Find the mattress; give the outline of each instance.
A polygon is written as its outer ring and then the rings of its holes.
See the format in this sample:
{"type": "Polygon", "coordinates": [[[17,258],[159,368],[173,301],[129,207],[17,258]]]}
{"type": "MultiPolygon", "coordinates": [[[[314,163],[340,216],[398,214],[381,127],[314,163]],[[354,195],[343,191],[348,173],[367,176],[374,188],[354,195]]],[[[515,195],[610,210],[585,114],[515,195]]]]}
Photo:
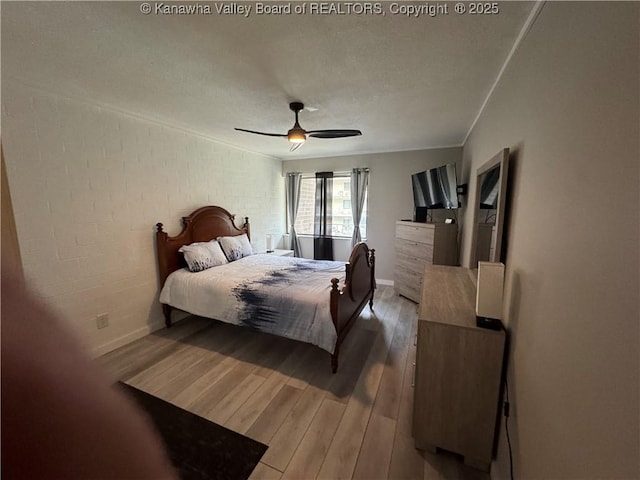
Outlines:
{"type": "Polygon", "coordinates": [[[337,337],[330,313],[331,278],[337,278],[344,284],[345,264],[341,262],[313,260],[264,254],[255,254],[230,263],[194,273],[185,268],[176,271],[169,275],[160,294],[160,302],[190,313],[238,325],[251,327],[261,331],[316,345],[333,354],[337,337]]]}

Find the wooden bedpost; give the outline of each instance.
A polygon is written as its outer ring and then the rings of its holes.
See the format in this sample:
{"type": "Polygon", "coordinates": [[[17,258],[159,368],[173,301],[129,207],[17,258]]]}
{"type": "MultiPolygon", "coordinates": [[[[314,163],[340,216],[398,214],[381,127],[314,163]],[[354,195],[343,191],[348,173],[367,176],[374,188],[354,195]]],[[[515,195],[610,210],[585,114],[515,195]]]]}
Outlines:
{"type": "Polygon", "coordinates": [[[370,309],[373,309],[373,303],[374,293],[376,288],[375,271],[375,249],[370,249],[370,254],[371,276],[371,295],[369,303],[370,309]]]}
{"type": "Polygon", "coordinates": [[[166,245],[168,234],[163,231],[163,223],[157,223],[156,238],[157,255],[158,257],[159,267],[160,287],[162,287],[169,273],[168,259],[166,253],[166,245]]]}
{"type": "Polygon", "coordinates": [[[330,312],[336,329],[338,328],[337,319],[338,308],[340,295],[339,287],[338,286],[339,282],[339,278],[332,278],[331,281],[332,286],[330,294],[330,312]]]}
{"type": "Polygon", "coordinates": [[[249,239],[250,241],[251,237],[250,232],[250,228],[249,217],[244,217],[245,222],[244,227],[246,230],[247,236],[249,239]]]}
{"type": "MultiPolygon", "coordinates": [[[[162,287],[169,273],[168,259],[166,253],[165,253],[168,234],[163,231],[163,224],[159,222],[156,225],[157,228],[156,233],[156,239],[157,251],[159,262],[160,288],[162,287]]],[[[172,307],[166,304],[162,304],[162,309],[165,321],[165,324],[167,328],[171,327],[171,315],[172,307]]]]}
{"type": "Polygon", "coordinates": [[[334,352],[331,356],[331,364],[332,372],[333,374],[337,373],[338,365],[338,359],[339,345],[337,342],[334,352]]]}
{"type": "Polygon", "coordinates": [[[330,294],[330,311],[332,319],[338,335],[335,347],[334,352],[331,356],[331,363],[332,373],[336,374],[338,366],[338,359],[339,347],[341,340],[338,322],[338,310],[341,293],[338,286],[339,282],[339,278],[332,278],[331,281],[332,286],[330,294]]]}

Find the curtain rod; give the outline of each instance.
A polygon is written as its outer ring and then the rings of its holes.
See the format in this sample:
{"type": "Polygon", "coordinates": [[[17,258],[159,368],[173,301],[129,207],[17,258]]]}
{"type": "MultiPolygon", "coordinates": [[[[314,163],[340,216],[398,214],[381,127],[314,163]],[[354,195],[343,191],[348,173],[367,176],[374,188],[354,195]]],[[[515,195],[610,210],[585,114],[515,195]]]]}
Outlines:
{"type": "MultiPolygon", "coordinates": [[[[316,172],[286,172],[285,175],[292,173],[298,173],[302,175],[302,176],[315,175],[316,172]]],[[[332,172],[335,174],[342,175],[352,174],[350,170],[345,171],[343,170],[341,171],[336,171],[332,172]]],[[[370,168],[366,167],[353,167],[356,168],[361,168],[366,171],[370,171],[370,168]]]]}

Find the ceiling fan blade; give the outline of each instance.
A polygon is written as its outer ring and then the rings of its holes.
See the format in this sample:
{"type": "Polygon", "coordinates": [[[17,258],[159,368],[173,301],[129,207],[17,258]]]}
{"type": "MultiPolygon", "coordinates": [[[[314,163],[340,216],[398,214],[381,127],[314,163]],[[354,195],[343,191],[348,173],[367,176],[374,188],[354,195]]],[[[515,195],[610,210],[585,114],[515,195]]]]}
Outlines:
{"type": "Polygon", "coordinates": [[[244,129],[239,128],[235,128],[235,130],[250,133],[262,135],[266,136],[279,137],[287,138],[289,136],[286,134],[282,134],[268,133],[255,131],[244,129]]]}
{"type": "Polygon", "coordinates": [[[320,138],[325,138],[329,139],[334,138],[343,138],[348,137],[359,136],[363,133],[359,130],[347,130],[335,129],[333,130],[319,130],[307,131],[307,135],[311,137],[320,138]]]}

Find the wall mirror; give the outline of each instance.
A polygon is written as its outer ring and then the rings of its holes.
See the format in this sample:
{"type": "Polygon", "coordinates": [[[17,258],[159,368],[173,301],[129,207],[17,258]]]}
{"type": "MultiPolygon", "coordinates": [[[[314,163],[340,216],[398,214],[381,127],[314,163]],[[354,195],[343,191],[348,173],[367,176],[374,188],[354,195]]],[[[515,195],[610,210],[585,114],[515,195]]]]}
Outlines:
{"type": "Polygon", "coordinates": [[[502,257],[502,247],[508,167],[509,148],[505,148],[480,167],[478,169],[476,175],[476,184],[474,206],[474,214],[471,256],[471,268],[478,268],[478,261],[500,262],[502,257]]]}

